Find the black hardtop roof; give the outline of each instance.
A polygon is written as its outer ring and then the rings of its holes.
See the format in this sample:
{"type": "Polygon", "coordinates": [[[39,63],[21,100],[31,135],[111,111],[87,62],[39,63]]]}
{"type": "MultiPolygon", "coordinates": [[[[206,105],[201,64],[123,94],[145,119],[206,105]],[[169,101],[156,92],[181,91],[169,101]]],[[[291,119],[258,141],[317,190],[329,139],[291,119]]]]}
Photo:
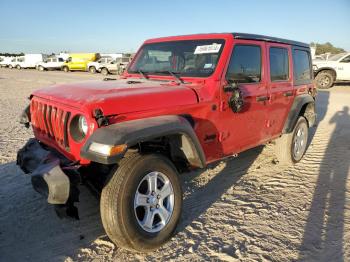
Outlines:
{"type": "Polygon", "coordinates": [[[290,40],[279,38],[262,35],[255,34],[241,33],[232,33],[235,39],[239,39],[256,40],[271,42],[280,43],[298,46],[302,47],[309,48],[309,44],[301,42],[290,40]]]}

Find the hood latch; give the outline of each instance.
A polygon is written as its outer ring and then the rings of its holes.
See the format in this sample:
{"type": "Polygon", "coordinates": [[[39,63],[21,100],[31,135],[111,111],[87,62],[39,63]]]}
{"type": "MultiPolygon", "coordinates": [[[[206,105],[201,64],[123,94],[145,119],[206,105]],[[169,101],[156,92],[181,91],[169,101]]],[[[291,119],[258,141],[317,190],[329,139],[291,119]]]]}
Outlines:
{"type": "Polygon", "coordinates": [[[96,120],[99,127],[103,126],[107,126],[109,125],[109,121],[107,117],[103,115],[103,113],[101,109],[95,109],[93,113],[93,115],[96,120]]]}

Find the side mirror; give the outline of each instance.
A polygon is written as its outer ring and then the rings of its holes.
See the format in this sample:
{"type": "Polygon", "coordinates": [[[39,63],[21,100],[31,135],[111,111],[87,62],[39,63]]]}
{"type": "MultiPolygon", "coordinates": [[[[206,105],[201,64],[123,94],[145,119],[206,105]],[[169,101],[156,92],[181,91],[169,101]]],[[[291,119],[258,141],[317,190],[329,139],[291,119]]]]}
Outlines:
{"type": "Polygon", "coordinates": [[[226,92],[230,92],[232,93],[230,98],[228,102],[229,106],[234,113],[238,113],[238,112],[242,111],[244,104],[244,100],[242,92],[238,86],[237,82],[229,81],[227,86],[224,87],[224,91],[226,92]]]}

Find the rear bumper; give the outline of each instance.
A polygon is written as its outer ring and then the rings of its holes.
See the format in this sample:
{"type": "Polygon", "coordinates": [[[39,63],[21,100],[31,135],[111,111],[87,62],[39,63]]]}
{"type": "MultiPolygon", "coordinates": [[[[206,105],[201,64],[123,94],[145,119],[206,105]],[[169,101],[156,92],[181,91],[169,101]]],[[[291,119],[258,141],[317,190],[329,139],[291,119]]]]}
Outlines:
{"type": "MultiPolygon", "coordinates": [[[[32,138],[27,142],[23,148],[18,151],[17,156],[17,164],[25,173],[30,175],[33,189],[44,196],[49,204],[53,204],[60,208],[65,207],[67,212],[73,214],[72,216],[78,218],[78,214],[76,209],[74,206],[74,202],[79,202],[79,191],[77,187],[80,180],[78,172],[76,172],[77,166],[72,165],[72,162],[60,155],[54,152],[44,149],[36,139],[32,138]]],[[[60,210],[60,216],[63,214],[60,210]]]]}

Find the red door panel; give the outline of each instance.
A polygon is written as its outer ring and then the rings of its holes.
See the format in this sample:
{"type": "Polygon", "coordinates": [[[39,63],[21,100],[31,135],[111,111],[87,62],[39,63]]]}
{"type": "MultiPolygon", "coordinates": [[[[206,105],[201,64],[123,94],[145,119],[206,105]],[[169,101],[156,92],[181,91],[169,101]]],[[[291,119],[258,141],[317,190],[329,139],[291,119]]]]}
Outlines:
{"type": "Polygon", "coordinates": [[[268,103],[268,122],[270,135],[273,137],[280,135],[292,103],[294,99],[295,91],[293,87],[293,68],[291,47],[289,45],[274,43],[266,43],[267,63],[267,83],[270,94],[270,99],[268,103]]]}
{"type": "Polygon", "coordinates": [[[227,83],[225,79],[223,82],[222,87],[222,108],[220,124],[222,145],[223,150],[226,155],[242,151],[260,144],[269,139],[266,128],[267,120],[267,106],[269,97],[265,75],[266,54],[265,43],[260,41],[252,41],[236,40],[234,45],[229,64],[227,67],[226,79],[233,78],[242,92],[244,99],[244,106],[242,111],[238,113],[234,113],[228,105],[228,101],[232,93],[223,91],[224,87],[227,83]],[[248,62],[253,58],[252,54],[258,49],[249,47],[258,47],[260,50],[260,81],[253,68],[255,65],[248,62]],[[243,52],[246,57],[239,56],[238,52],[243,52]]]}

